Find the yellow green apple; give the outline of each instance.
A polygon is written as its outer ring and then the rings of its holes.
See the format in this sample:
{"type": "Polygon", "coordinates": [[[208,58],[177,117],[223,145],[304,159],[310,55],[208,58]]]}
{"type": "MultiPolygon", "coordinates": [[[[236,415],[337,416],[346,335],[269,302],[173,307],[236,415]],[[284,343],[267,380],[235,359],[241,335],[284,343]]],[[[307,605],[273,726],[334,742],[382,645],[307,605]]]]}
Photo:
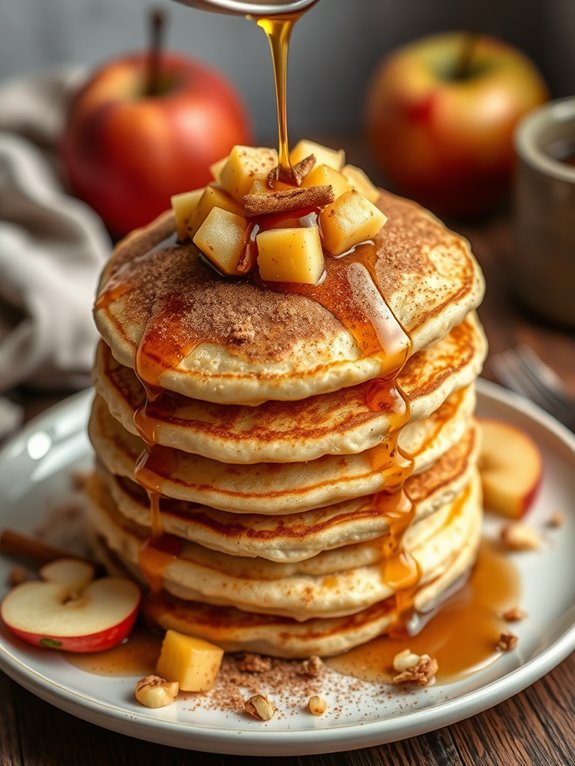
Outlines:
{"type": "Polygon", "coordinates": [[[517,49],[494,38],[473,36],[462,33],[450,33],[424,38],[401,48],[384,60],[374,75],[369,87],[366,100],[365,121],[369,142],[375,158],[387,178],[402,192],[417,199],[441,214],[466,215],[484,212],[499,201],[508,188],[514,163],[513,132],[521,117],[548,97],[546,85],[533,63],[517,49]]]}

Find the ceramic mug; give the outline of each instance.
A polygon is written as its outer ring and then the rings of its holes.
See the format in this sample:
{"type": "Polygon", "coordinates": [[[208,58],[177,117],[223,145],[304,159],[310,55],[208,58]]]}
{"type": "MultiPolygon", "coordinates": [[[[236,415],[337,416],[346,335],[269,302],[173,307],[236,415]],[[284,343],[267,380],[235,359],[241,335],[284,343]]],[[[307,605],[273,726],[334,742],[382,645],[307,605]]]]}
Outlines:
{"type": "Polygon", "coordinates": [[[575,96],[544,105],[531,113],[520,122],[515,134],[515,146],[517,157],[515,184],[515,218],[516,238],[511,277],[513,286],[521,300],[543,316],[555,322],[575,327],[575,96]]]}

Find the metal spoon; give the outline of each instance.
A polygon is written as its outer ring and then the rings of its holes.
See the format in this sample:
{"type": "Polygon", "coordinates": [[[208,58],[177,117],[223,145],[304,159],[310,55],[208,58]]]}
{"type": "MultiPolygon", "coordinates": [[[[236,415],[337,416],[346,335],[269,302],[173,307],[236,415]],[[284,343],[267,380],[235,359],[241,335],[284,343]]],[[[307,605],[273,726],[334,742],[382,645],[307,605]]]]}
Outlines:
{"type": "Polygon", "coordinates": [[[318,0],[267,0],[267,2],[256,0],[176,0],[177,2],[200,9],[223,13],[238,15],[268,16],[272,15],[293,13],[306,10],[318,0]]]}

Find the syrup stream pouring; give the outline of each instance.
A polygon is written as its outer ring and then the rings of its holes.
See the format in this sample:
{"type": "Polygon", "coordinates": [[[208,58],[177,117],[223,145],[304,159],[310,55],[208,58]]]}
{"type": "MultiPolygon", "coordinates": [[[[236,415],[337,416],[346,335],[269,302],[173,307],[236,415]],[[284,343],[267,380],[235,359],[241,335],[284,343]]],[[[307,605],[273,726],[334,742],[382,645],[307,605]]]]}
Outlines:
{"type": "Polygon", "coordinates": [[[288,14],[302,12],[315,4],[319,0],[269,0],[265,3],[251,0],[175,0],[182,4],[205,10],[236,15],[269,16],[280,14],[288,14]]]}

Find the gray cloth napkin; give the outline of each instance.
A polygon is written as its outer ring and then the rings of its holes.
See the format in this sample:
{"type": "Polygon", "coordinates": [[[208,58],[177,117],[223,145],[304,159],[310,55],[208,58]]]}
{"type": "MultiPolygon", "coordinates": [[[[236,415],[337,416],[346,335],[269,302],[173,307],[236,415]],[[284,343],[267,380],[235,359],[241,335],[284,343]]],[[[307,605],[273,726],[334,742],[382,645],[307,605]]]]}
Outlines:
{"type": "MultiPolygon", "coordinates": [[[[0,393],[24,381],[43,388],[77,388],[89,384],[89,371],[97,338],[91,315],[91,309],[99,271],[111,252],[110,240],[100,219],[88,206],[67,194],[58,175],[57,148],[69,92],[81,76],[77,71],[61,70],[45,75],[0,82],[0,393]]],[[[18,413],[5,398],[0,407],[0,436],[18,423],[18,413]]]]}

